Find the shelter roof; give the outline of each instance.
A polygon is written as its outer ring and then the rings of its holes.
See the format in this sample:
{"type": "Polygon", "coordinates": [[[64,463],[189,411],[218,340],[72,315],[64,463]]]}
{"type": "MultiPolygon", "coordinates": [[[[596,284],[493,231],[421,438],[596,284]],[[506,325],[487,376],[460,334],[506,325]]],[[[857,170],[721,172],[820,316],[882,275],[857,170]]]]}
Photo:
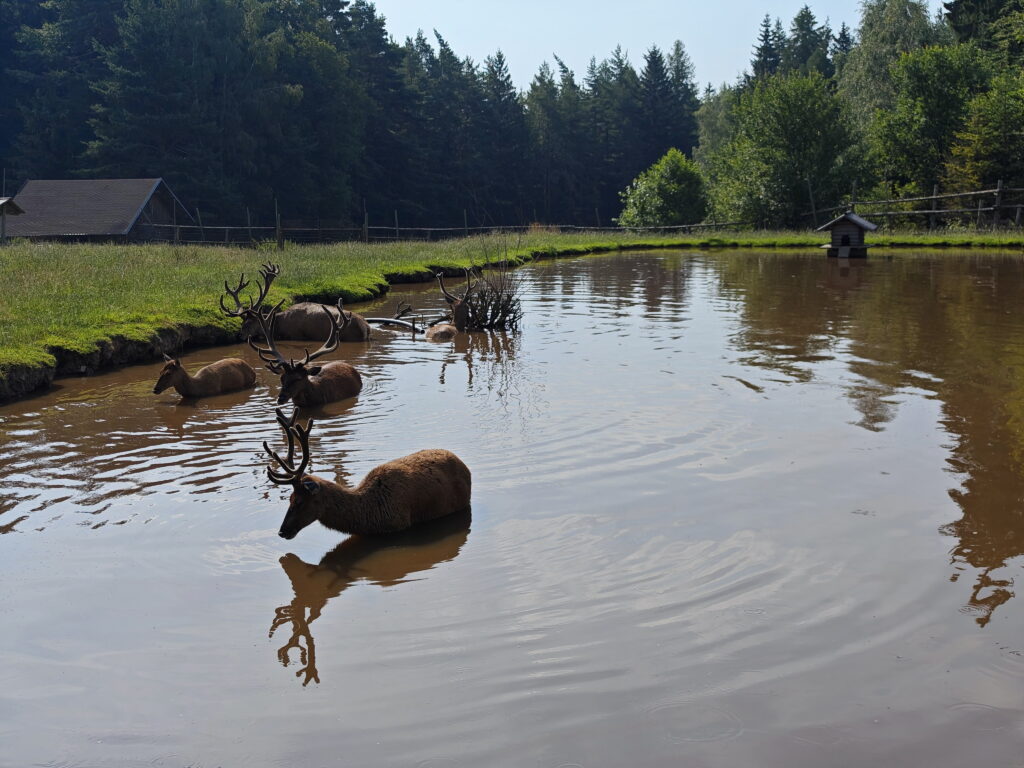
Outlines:
{"type": "Polygon", "coordinates": [[[14,201],[13,198],[7,197],[0,197],[0,210],[2,210],[9,215],[20,215],[24,213],[24,210],[19,207],[14,201]]]}
{"type": "Polygon", "coordinates": [[[19,219],[9,223],[9,234],[14,237],[79,236],[115,236],[128,234],[151,199],[162,186],[176,205],[181,205],[160,177],[148,179],[29,180],[16,195],[16,202],[27,213],[19,219]]]}
{"type": "Polygon", "coordinates": [[[878,225],[868,221],[851,211],[847,211],[834,219],[818,228],[816,231],[820,231],[829,230],[841,221],[847,220],[868,231],[875,231],[878,225]]]}

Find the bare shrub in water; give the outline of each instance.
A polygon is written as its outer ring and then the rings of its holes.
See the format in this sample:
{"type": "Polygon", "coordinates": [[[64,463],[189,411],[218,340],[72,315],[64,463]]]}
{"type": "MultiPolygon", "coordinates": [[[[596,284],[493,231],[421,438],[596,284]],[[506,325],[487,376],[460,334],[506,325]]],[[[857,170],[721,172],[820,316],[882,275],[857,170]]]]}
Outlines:
{"type": "Polygon", "coordinates": [[[477,284],[467,299],[469,307],[469,327],[475,330],[500,330],[517,331],[522,318],[521,280],[512,270],[506,261],[501,261],[493,268],[485,272],[481,272],[477,284]]]}

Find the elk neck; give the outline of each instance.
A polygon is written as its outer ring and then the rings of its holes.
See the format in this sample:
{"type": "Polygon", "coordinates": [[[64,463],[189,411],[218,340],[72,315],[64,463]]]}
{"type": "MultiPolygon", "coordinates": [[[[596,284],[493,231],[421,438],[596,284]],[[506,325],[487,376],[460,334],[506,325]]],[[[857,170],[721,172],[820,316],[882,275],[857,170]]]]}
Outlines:
{"type": "Polygon", "coordinates": [[[320,492],[306,497],[305,503],[311,506],[315,512],[317,520],[326,527],[343,533],[369,535],[386,533],[395,529],[390,521],[391,515],[390,507],[378,486],[352,488],[317,476],[313,476],[320,485],[320,492]]]}

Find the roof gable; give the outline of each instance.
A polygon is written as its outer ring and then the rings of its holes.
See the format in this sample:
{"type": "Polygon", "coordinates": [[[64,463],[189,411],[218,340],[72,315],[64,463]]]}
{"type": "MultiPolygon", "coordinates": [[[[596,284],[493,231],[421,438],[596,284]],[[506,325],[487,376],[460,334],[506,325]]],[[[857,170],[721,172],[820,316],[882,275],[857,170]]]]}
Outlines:
{"type": "Polygon", "coordinates": [[[865,230],[870,231],[875,231],[879,226],[868,221],[851,211],[848,211],[829,222],[818,228],[816,231],[822,231],[831,229],[840,222],[845,220],[855,224],[865,230]]]}
{"type": "MultiPolygon", "coordinates": [[[[17,194],[16,201],[26,213],[8,224],[9,234],[14,237],[119,236],[128,234],[149,201],[161,186],[167,187],[160,178],[145,179],[53,180],[29,180],[17,194]]],[[[167,190],[173,200],[174,194],[167,190]]]]}

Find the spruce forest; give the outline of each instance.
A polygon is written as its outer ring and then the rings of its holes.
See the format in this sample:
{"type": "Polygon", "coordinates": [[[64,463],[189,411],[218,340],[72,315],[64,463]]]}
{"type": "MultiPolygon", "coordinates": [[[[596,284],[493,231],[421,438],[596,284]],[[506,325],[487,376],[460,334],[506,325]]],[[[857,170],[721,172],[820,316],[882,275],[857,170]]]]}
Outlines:
{"type": "Polygon", "coordinates": [[[1024,187],[1024,0],[951,0],[937,16],[915,0],[864,0],[858,29],[834,28],[805,5],[789,23],[765,15],[744,75],[736,82],[700,88],[683,41],[664,51],[652,46],[634,62],[619,48],[577,74],[556,58],[540,66],[526,91],[516,89],[500,50],[479,63],[458,55],[439,32],[396,42],[372,3],[360,0],[0,0],[0,165],[6,168],[8,195],[26,178],[164,177],[178,196],[212,223],[240,224],[250,210],[255,220],[269,221],[276,201],[290,219],[389,222],[397,211],[407,226],[478,226],[542,223],[609,226],[621,215],[625,189],[668,152],[693,171],[699,204],[689,205],[684,218],[807,227],[807,210],[838,204],[856,183],[863,194],[906,196],[980,188],[998,181],[1024,187]]]}

